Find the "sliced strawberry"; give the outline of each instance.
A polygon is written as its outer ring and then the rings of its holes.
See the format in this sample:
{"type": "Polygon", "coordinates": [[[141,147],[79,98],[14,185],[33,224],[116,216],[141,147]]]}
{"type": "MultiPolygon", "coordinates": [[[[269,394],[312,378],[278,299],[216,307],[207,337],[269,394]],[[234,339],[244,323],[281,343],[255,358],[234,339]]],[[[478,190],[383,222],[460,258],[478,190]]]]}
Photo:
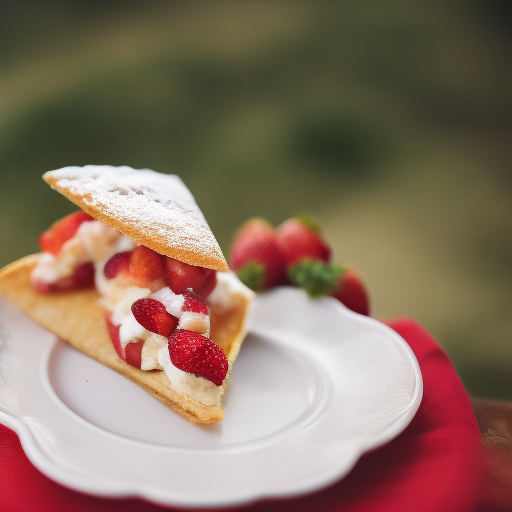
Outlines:
{"type": "Polygon", "coordinates": [[[193,292],[189,291],[185,295],[184,302],[182,308],[182,312],[191,312],[205,315],[209,315],[209,310],[207,305],[205,301],[197,294],[193,292]]]}
{"type": "Polygon", "coordinates": [[[210,320],[208,307],[205,301],[198,295],[190,290],[184,295],[184,300],[182,308],[182,312],[177,329],[181,329],[201,334],[208,337],[210,332],[210,320]]]}
{"type": "Polygon", "coordinates": [[[129,269],[130,265],[131,255],[131,251],[127,251],[114,254],[106,263],[104,269],[104,273],[106,277],[110,279],[114,278],[120,274],[128,274],[129,269]]]}
{"type": "Polygon", "coordinates": [[[71,277],[73,283],[71,288],[75,289],[79,289],[86,288],[94,286],[94,276],[95,272],[94,265],[90,262],[78,266],[74,271],[71,277]]]}
{"type": "Polygon", "coordinates": [[[337,287],[331,295],[336,298],[352,311],[368,316],[370,311],[368,294],[357,272],[353,269],[349,268],[343,274],[340,279],[337,287]]]}
{"type": "Polygon", "coordinates": [[[126,354],[126,362],[132,366],[139,369],[141,368],[142,351],[144,343],[142,340],[134,342],[127,343],[125,350],[126,354]]]}
{"type": "Polygon", "coordinates": [[[179,329],[172,334],[169,339],[169,352],[172,364],[183,371],[202,377],[214,383],[215,385],[220,386],[226,376],[229,365],[227,358],[221,348],[205,336],[190,331],[179,329]]]}
{"type": "Polygon", "coordinates": [[[208,274],[203,283],[196,292],[202,297],[208,297],[213,290],[217,284],[217,271],[213,271],[208,274]]]}
{"type": "Polygon", "coordinates": [[[107,278],[111,279],[119,277],[123,280],[125,284],[129,284],[141,287],[148,287],[157,289],[164,285],[164,279],[165,275],[162,260],[162,256],[151,249],[144,246],[137,246],[132,251],[116,253],[106,263],[104,269],[104,273],[107,278]]]}
{"type": "Polygon", "coordinates": [[[286,279],[285,262],[275,234],[271,225],[262,219],[252,219],[244,224],[236,236],[231,249],[230,260],[230,266],[235,271],[242,282],[255,291],[260,291],[284,283],[286,279]]]}
{"type": "Polygon", "coordinates": [[[131,258],[129,268],[129,275],[137,282],[150,282],[165,278],[164,268],[162,261],[162,256],[151,249],[141,245],[134,248],[131,252],[131,258]]]}
{"type": "Polygon", "coordinates": [[[94,221],[95,219],[83,211],[77,211],[67,216],[53,224],[50,228],[41,234],[39,238],[39,244],[43,251],[58,255],[64,243],[73,237],[82,223],[88,221],[94,221]]]}
{"type": "Polygon", "coordinates": [[[51,284],[43,281],[35,279],[31,281],[32,286],[40,293],[44,293],[43,294],[51,292],[52,290],[51,284]]]}
{"type": "Polygon", "coordinates": [[[80,289],[88,288],[94,286],[94,267],[92,263],[88,262],[78,266],[70,276],[61,278],[52,283],[48,283],[36,280],[32,282],[35,289],[41,293],[47,293],[57,291],[80,289]]]}
{"type": "Polygon", "coordinates": [[[105,317],[107,326],[112,343],[119,357],[124,360],[125,358],[125,354],[121,345],[119,332],[120,330],[120,325],[115,325],[111,320],[110,315],[106,314],[105,317]]]}
{"type": "Polygon", "coordinates": [[[210,294],[216,283],[216,271],[198,266],[190,265],[168,257],[164,257],[163,262],[164,263],[165,275],[169,287],[175,294],[185,294],[190,287],[196,293],[204,297],[210,294]]]}
{"type": "Polygon", "coordinates": [[[276,230],[276,235],[279,245],[288,267],[300,261],[305,258],[317,259],[322,261],[329,262],[331,257],[331,250],[321,235],[318,227],[311,219],[305,218],[291,218],[280,225],[276,230]]]}
{"type": "Polygon", "coordinates": [[[178,319],[167,312],[163,304],[157,300],[150,298],[142,298],[133,303],[131,307],[131,310],[137,322],[149,331],[165,337],[169,337],[171,333],[175,330],[178,323],[178,319]]]}
{"type": "Polygon", "coordinates": [[[109,314],[105,314],[105,318],[110,337],[113,345],[119,357],[124,360],[132,366],[141,369],[141,356],[144,343],[142,340],[128,343],[124,351],[121,345],[119,331],[120,333],[120,326],[113,323],[109,314]]]}

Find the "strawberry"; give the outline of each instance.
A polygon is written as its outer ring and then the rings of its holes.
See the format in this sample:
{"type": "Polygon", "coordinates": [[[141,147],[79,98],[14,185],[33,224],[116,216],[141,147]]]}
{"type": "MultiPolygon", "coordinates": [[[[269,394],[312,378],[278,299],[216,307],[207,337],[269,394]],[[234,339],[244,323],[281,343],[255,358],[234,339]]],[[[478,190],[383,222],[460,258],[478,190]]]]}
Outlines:
{"type": "Polygon", "coordinates": [[[214,383],[215,385],[220,386],[226,376],[229,365],[227,358],[221,348],[208,338],[197,333],[181,329],[177,329],[169,338],[169,352],[172,364],[183,371],[202,377],[214,383]]]}
{"type": "Polygon", "coordinates": [[[205,315],[209,315],[209,310],[207,305],[205,301],[198,295],[193,292],[188,291],[185,295],[184,302],[182,308],[182,312],[191,312],[205,315]]]}
{"type": "Polygon", "coordinates": [[[169,287],[175,294],[185,294],[189,288],[202,297],[208,296],[216,285],[216,271],[198,266],[190,265],[168,257],[164,257],[163,262],[165,272],[165,276],[169,287]]]}
{"type": "Polygon", "coordinates": [[[326,263],[318,260],[308,259],[304,259],[290,268],[290,278],[294,284],[298,285],[307,292],[310,297],[314,298],[326,295],[331,295],[337,299],[350,309],[358,313],[365,315],[369,315],[369,303],[367,293],[356,271],[352,269],[326,263]]]}
{"type": "Polygon", "coordinates": [[[165,274],[161,256],[150,248],[141,245],[134,248],[131,252],[131,258],[129,268],[129,273],[135,282],[152,282],[164,278],[165,274]]]}
{"type": "Polygon", "coordinates": [[[202,285],[199,289],[197,293],[202,297],[207,298],[213,290],[217,284],[217,272],[212,270],[207,276],[204,281],[202,285]]]}
{"type": "Polygon", "coordinates": [[[94,276],[95,272],[94,265],[90,262],[82,264],[76,267],[70,279],[71,281],[70,286],[65,288],[68,289],[72,288],[75,289],[79,289],[86,288],[94,286],[94,276]]]}
{"type": "Polygon", "coordinates": [[[130,264],[131,256],[131,251],[127,251],[114,254],[106,263],[104,267],[104,273],[107,278],[111,279],[115,278],[119,274],[128,274],[130,264]]]}
{"type": "Polygon", "coordinates": [[[58,255],[64,243],[73,237],[82,223],[88,221],[94,221],[95,219],[83,211],[77,211],[67,216],[53,224],[50,228],[41,234],[39,238],[39,244],[43,251],[51,253],[56,256],[58,255]]]}
{"type": "Polygon", "coordinates": [[[121,359],[125,359],[125,354],[121,345],[119,332],[120,330],[120,325],[115,325],[111,320],[110,315],[105,315],[105,319],[111,340],[116,352],[121,359]]]}
{"type": "Polygon", "coordinates": [[[277,227],[276,234],[279,246],[284,257],[288,268],[298,262],[305,258],[317,259],[325,262],[329,262],[331,257],[331,250],[320,233],[320,229],[313,220],[305,217],[295,217],[287,220],[277,227]]]}
{"type": "Polygon", "coordinates": [[[289,271],[290,282],[300,287],[306,291],[310,297],[315,298],[329,294],[336,288],[344,271],[343,267],[326,263],[319,260],[306,258],[291,267],[289,271]]]}
{"type": "Polygon", "coordinates": [[[255,291],[260,291],[286,282],[285,260],[283,256],[276,236],[271,225],[263,219],[254,218],[244,224],[236,236],[231,248],[230,261],[231,268],[235,271],[242,282],[255,291]]]}
{"type": "Polygon", "coordinates": [[[126,362],[132,366],[140,369],[141,367],[142,351],[144,343],[142,340],[135,342],[131,342],[127,344],[125,349],[126,357],[126,362]]]}
{"type": "Polygon", "coordinates": [[[163,304],[155,299],[149,298],[143,298],[134,302],[131,307],[131,310],[137,322],[149,331],[168,338],[175,329],[178,323],[178,319],[167,312],[163,304]]]}
{"type": "Polygon", "coordinates": [[[128,343],[124,351],[121,345],[119,333],[120,329],[120,325],[116,325],[111,321],[111,317],[107,314],[105,317],[106,322],[112,343],[119,357],[124,360],[132,366],[141,369],[141,356],[144,343],[142,340],[128,343]]]}
{"type": "Polygon", "coordinates": [[[359,276],[355,270],[351,268],[348,268],[339,279],[338,285],[331,295],[336,298],[352,311],[368,316],[369,314],[369,301],[367,292],[359,276]]]}
{"type": "Polygon", "coordinates": [[[112,279],[120,276],[126,283],[142,287],[157,288],[162,284],[165,274],[161,256],[153,250],[141,245],[134,248],[133,251],[117,253],[110,258],[106,263],[104,267],[104,273],[107,278],[112,279]]]}
{"type": "Polygon", "coordinates": [[[210,323],[209,310],[207,304],[200,296],[189,290],[184,296],[184,300],[182,308],[182,312],[178,326],[178,329],[182,329],[195,332],[204,335],[208,337],[210,330],[210,323]]]}
{"type": "Polygon", "coordinates": [[[41,293],[47,293],[57,291],[80,289],[88,288],[94,286],[94,273],[95,273],[93,264],[89,262],[90,263],[85,263],[76,267],[72,274],[69,276],[61,278],[52,283],[47,283],[42,281],[34,280],[32,283],[35,289],[41,293]]]}

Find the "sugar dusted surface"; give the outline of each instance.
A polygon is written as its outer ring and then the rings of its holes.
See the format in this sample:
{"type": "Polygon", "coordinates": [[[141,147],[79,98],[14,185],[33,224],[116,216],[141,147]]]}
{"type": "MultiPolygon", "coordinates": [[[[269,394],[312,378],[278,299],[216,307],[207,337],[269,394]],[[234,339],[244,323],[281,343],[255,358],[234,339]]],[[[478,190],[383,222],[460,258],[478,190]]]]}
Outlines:
{"type": "Polygon", "coordinates": [[[84,167],[67,167],[46,173],[43,177],[50,185],[93,216],[114,227],[131,238],[137,243],[145,245],[160,253],[187,263],[223,271],[228,270],[227,264],[220,248],[203,215],[190,192],[178,176],[158,173],[148,169],[136,170],[126,166],[121,167],[103,166],[86,166],[84,167]]]}

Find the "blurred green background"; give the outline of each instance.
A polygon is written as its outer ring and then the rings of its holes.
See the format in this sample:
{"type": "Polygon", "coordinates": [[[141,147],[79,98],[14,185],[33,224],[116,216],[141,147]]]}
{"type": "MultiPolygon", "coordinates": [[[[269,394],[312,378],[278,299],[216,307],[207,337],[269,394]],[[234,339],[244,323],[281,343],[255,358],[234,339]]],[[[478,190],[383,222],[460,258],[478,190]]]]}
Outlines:
{"type": "Polygon", "coordinates": [[[262,216],[276,224],[296,213],[310,213],[322,224],[339,263],[351,263],[362,275],[370,291],[374,317],[414,316],[447,349],[471,395],[512,399],[512,94],[511,3],[497,0],[391,0],[212,2],[49,0],[44,2],[3,0],[0,11],[0,265],[37,250],[37,236],[52,222],[75,208],[40,179],[43,172],[68,165],[123,164],[179,174],[190,187],[226,254],[235,229],[250,216],[262,216]]]}

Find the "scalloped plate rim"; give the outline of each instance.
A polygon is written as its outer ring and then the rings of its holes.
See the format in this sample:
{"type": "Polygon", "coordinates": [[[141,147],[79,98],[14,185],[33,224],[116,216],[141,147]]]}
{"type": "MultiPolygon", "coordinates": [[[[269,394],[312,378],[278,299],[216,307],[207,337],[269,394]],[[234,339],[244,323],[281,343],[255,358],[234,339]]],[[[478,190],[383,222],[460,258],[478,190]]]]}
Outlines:
{"type": "MultiPolygon", "coordinates": [[[[400,417],[374,437],[357,443],[343,461],[334,467],[327,467],[324,472],[299,485],[295,482],[290,482],[287,488],[259,490],[243,490],[230,493],[212,503],[211,499],[205,500],[197,496],[188,499],[170,489],[161,489],[142,483],[139,488],[134,489],[132,483],[100,485],[96,482],[91,482],[82,476],[76,475],[62,467],[47,454],[36,439],[29,425],[19,418],[0,410],[0,422],[15,431],[18,435],[25,453],[34,465],[43,473],[56,482],[75,490],[96,496],[122,498],[139,498],[161,505],[175,505],[183,507],[200,507],[211,508],[242,505],[263,499],[295,497],[320,490],[336,482],[348,474],[362,455],[388,443],[402,432],[414,417],[421,403],[423,388],[421,372],[414,354],[405,340],[389,327],[375,319],[359,315],[350,311],[334,299],[323,297],[322,301],[336,308],[352,322],[366,324],[394,338],[409,355],[416,382],[414,393],[409,406],[400,417]]],[[[276,294],[303,293],[295,289],[283,287],[257,297],[257,301],[262,302],[276,294]]],[[[251,332],[257,335],[265,335],[266,326],[252,326],[251,332]]]]}

